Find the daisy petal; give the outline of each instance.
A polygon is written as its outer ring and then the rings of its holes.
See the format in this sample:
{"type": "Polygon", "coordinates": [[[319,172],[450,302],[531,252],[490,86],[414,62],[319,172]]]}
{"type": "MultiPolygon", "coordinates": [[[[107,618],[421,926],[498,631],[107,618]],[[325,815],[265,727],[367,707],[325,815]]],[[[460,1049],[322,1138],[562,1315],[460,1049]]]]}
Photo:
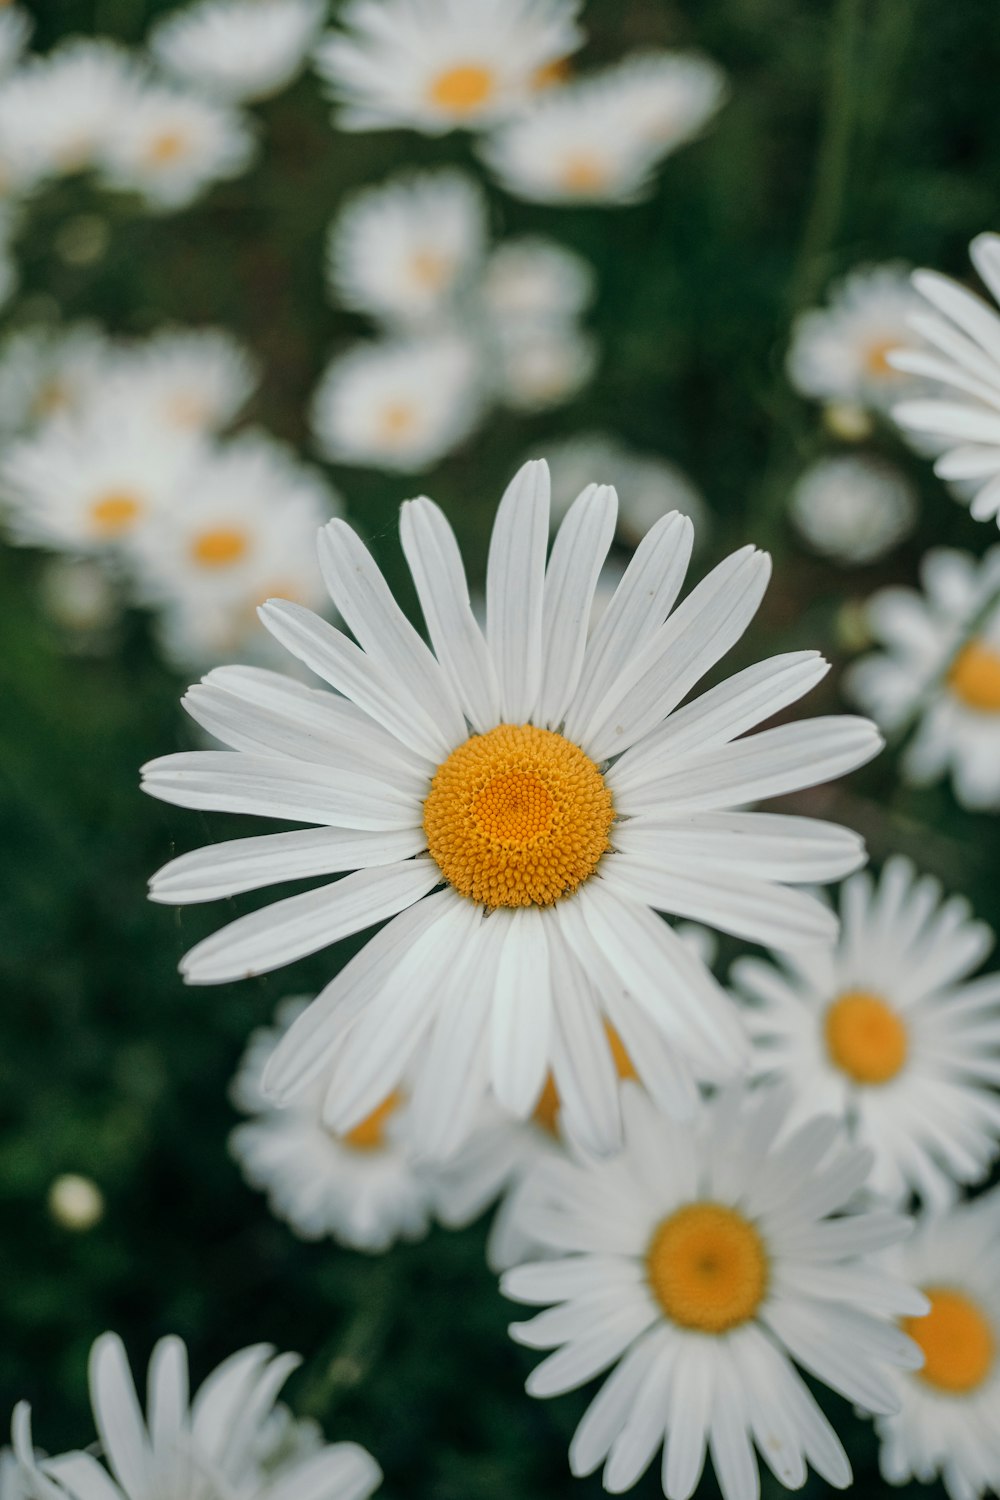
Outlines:
{"type": "Polygon", "coordinates": [[[614,534],[617,516],[617,497],[612,487],[593,485],[584,490],[571,507],[557,533],[546,574],[542,634],[542,680],[533,720],[555,730],[560,725],[580,679],[595,587],[614,534]]]}

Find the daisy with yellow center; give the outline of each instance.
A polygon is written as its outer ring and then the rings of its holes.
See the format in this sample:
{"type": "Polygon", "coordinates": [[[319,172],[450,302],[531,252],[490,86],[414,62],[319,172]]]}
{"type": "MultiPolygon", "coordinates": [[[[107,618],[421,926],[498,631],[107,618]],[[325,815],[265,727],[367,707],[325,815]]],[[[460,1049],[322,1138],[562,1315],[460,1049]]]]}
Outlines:
{"type": "Polygon", "coordinates": [[[985,1177],[1000,1148],[1000,1103],[993,1089],[1000,1061],[1000,975],[971,978],[993,945],[992,932],[973,919],[962,897],[944,898],[938,881],[918,872],[906,858],[890,859],[877,885],[867,874],[853,876],[842,889],[840,942],[784,961],[782,969],[757,959],[739,959],[732,972],[737,986],[751,1002],[746,1014],[754,1041],[752,1068],[757,1077],[784,1080],[796,1093],[798,1117],[836,1113],[875,1157],[871,1186],[898,1203],[915,1193],[931,1206],[942,1206],[955,1198],[958,1184],[972,1184],[985,1177]]]}
{"type": "Polygon", "coordinates": [[[551,1352],[527,1379],[528,1393],[542,1398],[570,1391],[600,1375],[605,1380],[575,1432],[568,1455],[574,1475],[589,1475],[603,1465],[604,1488],[617,1494],[635,1485],[663,1446],[662,1488],[669,1500],[686,1500],[699,1482],[708,1450],[725,1500],[746,1500],[758,1491],[756,1448],[777,1479],[790,1488],[802,1487],[810,1464],[829,1484],[843,1488],[852,1478],[847,1456],[795,1367],[872,1412],[896,1411],[895,1374],[923,1362],[917,1341],[894,1322],[923,1315],[929,1305],[920,1291],[878,1268],[871,1255],[905,1236],[907,1221],[884,1211],[852,1214],[848,1204],[867,1179],[869,1153],[845,1145],[832,1119],[790,1133],[787,1127],[788,1096],[781,1090],[723,1091],[686,1126],[667,1121],[632,1083],[624,1087],[625,1149],[611,1162],[547,1160],[522,1199],[519,1228],[550,1257],[506,1272],[500,1287],[513,1300],[547,1307],[530,1321],[510,1326],[516,1342],[551,1352]]]}
{"type": "Polygon", "coordinates": [[[238,176],[250,166],[256,144],[245,120],[235,109],[197,94],[159,84],[147,83],[133,87],[127,99],[117,129],[102,149],[101,174],[110,186],[140,195],[150,207],[168,211],[185,207],[216,182],[238,176]]]}
{"type": "Polygon", "coordinates": [[[530,1117],[551,1069],[582,1144],[606,1152],[621,1138],[617,1076],[603,1021],[614,1026],[643,1084],[666,1108],[683,1115],[697,1107],[696,1078],[723,1079],[743,1064],[746,1043],[735,1009],[703,964],[657,911],[786,948],[817,943],[834,931],[827,907],[789,885],[841,876],[862,861],[860,840],[837,826],[736,810],[767,796],[835,776],[875,754],[879,738],[864,720],[828,719],[745,734],[820,679],[826,664],[801,652],[752,667],[678,708],[741,634],[763,596],[769,562],[749,547],[731,556],[677,606],[693,538],[689,520],[671,513],[646,536],[593,632],[590,603],[617,524],[612,489],[590,485],[570,509],[548,555],[549,477],[544,463],[528,463],[503,496],[489,548],[486,634],[475,621],[456,541],[441,512],[426,499],[403,506],[401,537],[431,641],[428,646],[402,613],[369,552],[348,525],[334,521],[320,534],[320,568],[351,638],[295,604],[272,601],[261,612],[270,633],[338,693],[223,670],[188,696],[192,712],[229,750],[170,756],[145,768],[145,789],[181,806],[252,812],[317,825],[309,830],[181,857],[153,879],[156,900],[189,902],[308,875],[355,873],[242,918],[196,947],[182,963],[189,983],[216,983],[267,971],[391,918],[294,1025],[269,1064],[266,1085],[278,1101],[292,1099],[331,1064],[328,1111],[334,1129],[350,1131],[388,1096],[414,1061],[413,1132],[430,1155],[457,1148],[487,1087],[514,1118],[530,1117]]]}

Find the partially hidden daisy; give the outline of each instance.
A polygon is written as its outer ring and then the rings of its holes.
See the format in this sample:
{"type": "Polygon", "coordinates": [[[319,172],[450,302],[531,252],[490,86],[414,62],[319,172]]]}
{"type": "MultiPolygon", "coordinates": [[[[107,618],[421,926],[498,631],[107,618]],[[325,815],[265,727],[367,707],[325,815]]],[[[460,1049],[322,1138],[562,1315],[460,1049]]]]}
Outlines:
{"type": "Polygon", "coordinates": [[[137,194],[150,209],[168,212],[185,207],[216,182],[239,176],[250,166],[255,150],[255,139],[245,118],[235,108],[190,91],[144,80],[129,89],[114,131],[109,134],[100,157],[101,178],[108,186],[137,194]]]}
{"type": "Polygon", "coordinates": [[[36,426],[55,416],[79,413],[108,377],[111,365],[111,346],[104,332],[94,324],[76,324],[65,328],[27,327],[8,334],[0,346],[0,428],[5,436],[36,426]]]}
{"type": "Polygon", "coordinates": [[[522,109],[552,65],[561,62],[580,46],[584,37],[575,23],[580,0],[414,0],[348,0],[337,15],[341,29],[327,34],[316,49],[316,65],[337,106],[335,121],[344,130],[366,130],[403,126],[439,135],[456,128],[483,129],[522,109]]]}
{"type": "Polygon", "coordinates": [[[633,547],[662,516],[676,510],[692,519],[697,540],[702,543],[710,525],[706,503],[700,491],[679,467],[661,455],[633,450],[615,436],[601,432],[584,432],[549,447],[549,461],[552,472],[552,521],[560,521],[591,475],[615,487],[619,497],[618,534],[625,544],[633,547]]]}
{"type": "Polygon", "coordinates": [[[289,85],[298,74],[322,24],[326,11],[326,0],[197,0],[159,21],[149,34],[149,48],[156,62],[180,81],[235,104],[270,97],[289,85]]]}
{"type": "Polygon", "coordinates": [[[215,432],[228,426],[240,412],[259,383],[260,373],[256,361],[230,333],[219,328],[167,329],[142,342],[117,348],[109,364],[108,378],[100,397],[122,410],[125,406],[147,408],[150,418],[182,434],[215,432]]]}
{"type": "Polygon", "coordinates": [[[995,1193],[945,1214],[923,1218],[910,1240],[893,1251],[893,1270],[921,1289],[930,1305],[927,1315],[907,1317],[902,1327],[924,1352],[923,1368],[897,1376],[900,1411],[877,1418],[882,1475],[893,1485],[915,1480],[928,1485],[939,1477],[952,1500],[974,1500],[1000,1490],[1000,1241],[1000,1197],[995,1193]]]}
{"type": "Polygon", "coordinates": [[[848,1203],[865,1182],[870,1155],[841,1141],[839,1121],[820,1117],[790,1135],[785,1128],[787,1099],[782,1090],[724,1091],[686,1126],[668,1120],[631,1084],[623,1085],[626,1150],[612,1162],[552,1161],[540,1168],[538,1190],[525,1206],[525,1227],[554,1257],[507,1272],[501,1290],[518,1302],[552,1305],[510,1332],[530,1349],[552,1350],[527,1380],[529,1395],[551,1397],[607,1375],[574,1434],[569,1455],[573,1474],[588,1475],[603,1465],[604,1488],[619,1494],[637,1482],[662,1447],[661,1488],[673,1500],[692,1495],[709,1454],[725,1500],[751,1500],[760,1493],[756,1449],[777,1479],[792,1489],[804,1485],[808,1465],[838,1489],[852,1481],[847,1455],[795,1366],[870,1412],[891,1413],[899,1408],[892,1373],[920,1365],[919,1347],[891,1320],[927,1311],[923,1295],[878,1266],[871,1254],[902,1238],[909,1222],[885,1210],[851,1214],[848,1203]]]}
{"type": "Polygon", "coordinates": [[[786,885],[838,878],[864,860],[861,839],[833,824],[734,809],[843,774],[876,754],[881,738],[868,720],[827,717],[736,738],[802,696],[827,670],[815,652],[792,653],[748,668],[681,708],[694,687],[740,637],[759,605],[769,576],[769,559],[747,546],[723,562],[676,608],[692,545],[692,524],[677,514],[663,518],[645,537],[593,634],[588,627],[593,590],[616,525],[614,490],[591,485],[567,514],[548,560],[549,476],[542,461],[521,469],[500,504],[490,544],[485,635],[474,621],[457,542],[439,509],[424,498],[403,506],[401,537],[432,645],[428,647],[402,613],[369,552],[347,524],[334,520],[320,536],[320,564],[333,600],[355,640],[292,603],[269,602],[261,614],[272,634],[343,697],[271,677],[249,684],[237,669],[191,691],[201,724],[232,749],[167,756],[144,767],[145,789],[175,805],[255,813],[319,826],[183,855],[153,878],[153,898],[170,903],[205,900],[309,875],[357,872],[243,917],[193,949],[181,966],[189,983],[218,983],[274,969],[391,917],[290,1029],[265,1074],[265,1088],[277,1101],[292,1099],[333,1063],[324,1117],[338,1131],[352,1128],[388,1096],[414,1060],[414,1130],[429,1154],[443,1154],[467,1133],[470,1105],[488,1084],[509,1113],[525,1119],[535,1107],[550,1067],[562,1094],[580,1097],[579,1134],[603,1151],[619,1142],[618,1081],[602,1021],[610,1019],[642,1074],[630,1026],[652,1027],[664,1043],[644,1084],[670,1110],[695,1107],[694,1069],[721,1075],[743,1065],[746,1043],[733,1004],[657,909],[782,949],[832,938],[836,922],[818,898],[786,885]]]}
{"type": "Polygon", "coordinates": [[[952,549],[931,549],[920,562],[921,592],[903,587],[877,591],[866,607],[867,627],[882,649],[853,664],[844,678],[847,691],[892,735],[914,727],[900,757],[904,780],[921,786],[950,775],[958,802],[975,809],[1000,807],[1000,547],[994,547],[980,560],[952,549]]]}
{"type": "Polygon", "coordinates": [[[301,1361],[296,1354],[277,1355],[267,1343],[248,1347],[226,1359],[191,1396],[186,1345],[173,1335],[160,1340],[153,1350],[147,1376],[148,1412],[144,1418],[124,1348],[118,1336],[107,1332],[94,1342],[89,1361],[89,1390],[95,1425],[107,1469],[86,1449],[47,1459],[37,1459],[32,1449],[29,1406],[23,1402],[14,1410],[13,1442],[33,1500],[160,1500],[164,1496],[239,1495],[244,1500],[280,1500],[289,1494],[316,1494],[327,1500],[367,1500],[381,1482],[381,1471],[372,1456],[355,1443],[315,1444],[306,1424],[305,1442],[285,1444],[290,1457],[284,1458],[275,1439],[287,1437],[288,1419],[277,1421],[284,1409],[275,1405],[278,1391],[301,1361]]]}
{"type": "Polygon", "coordinates": [[[0,156],[5,174],[22,189],[56,177],[100,167],[109,139],[120,129],[139,71],[127,50],[104,38],[70,38],[45,55],[32,55],[18,70],[0,81],[0,156]]]}
{"type": "Polygon", "coordinates": [[[860,454],[840,454],[821,458],[807,468],[794,485],[789,501],[789,515],[796,529],[814,551],[845,565],[865,564],[878,560],[912,533],[918,516],[915,489],[899,470],[883,460],[860,454]]]}
{"type": "Polygon", "coordinates": [[[1000,1151],[1000,1098],[993,1088],[1000,1079],[1000,974],[970,979],[994,944],[988,926],[973,920],[964,897],[944,899],[939,882],[899,855],[888,862],[877,885],[866,872],[854,875],[842,888],[840,941],[834,946],[786,955],[781,969],[756,958],[740,958],[732,970],[736,985],[754,1002],[747,1015],[755,1044],[751,1068],[756,1076],[786,1082],[795,1092],[798,1118],[834,1113],[874,1156],[870,1187],[897,1203],[914,1193],[934,1208],[952,1202],[960,1186],[982,1181],[1000,1151]]]}

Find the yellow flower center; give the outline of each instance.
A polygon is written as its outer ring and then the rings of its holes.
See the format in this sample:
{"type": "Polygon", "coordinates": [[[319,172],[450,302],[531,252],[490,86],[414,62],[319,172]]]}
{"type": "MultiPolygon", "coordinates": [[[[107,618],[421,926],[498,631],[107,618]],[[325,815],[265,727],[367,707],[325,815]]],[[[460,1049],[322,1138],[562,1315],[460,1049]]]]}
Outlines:
{"type": "Polygon", "coordinates": [[[31,413],[34,418],[41,420],[67,408],[70,404],[70,398],[63,382],[54,376],[39,387],[31,404],[31,413]]]}
{"type": "Polygon", "coordinates": [[[734,1209],[706,1200],[686,1205],[658,1225],[645,1258],[649,1283],[667,1317],[681,1327],[713,1334],[721,1334],[753,1318],[768,1291],[769,1269],[766,1251],[758,1229],[734,1209]]]}
{"type": "Polygon", "coordinates": [[[925,1363],[918,1375],[928,1384],[948,1393],[967,1394],[980,1386],[989,1374],[995,1354],[995,1336],[991,1324],[979,1306],[966,1293],[944,1286],[927,1286],[922,1289],[932,1305],[927,1316],[904,1319],[903,1329],[919,1346],[925,1355],[925,1363]]]}
{"type": "Polygon", "coordinates": [[[341,1143],[359,1151],[371,1151],[384,1147],[387,1121],[403,1102],[400,1094],[394,1091],[368,1116],[341,1138],[341,1143]]]}
{"type": "Polygon", "coordinates": [[[535,89],[542,90],[559,85],[567,81],[572,71],[572,67],[569,57],[564,57],[552,61],[542,66],[535,71],[531,81],[532,85],[535,89]]]}
{"type": "MultiPolygon", "coordinates": [[[[535,1122],[553,1136],[558,1136],[557,1119],[562,1103],[552,1073],[549,1071],[533,1115],[535,1122]]],[[[627,1051],[614,1027],[605,1021],[605,1030],[619,1080],[635,1079],[637,1074],[627,1051]]]]}
{"type": "Polygon", "coordinates": [[[190,393],[177,392],[165,402],[165,413],[168,421],[174,425],[186,428],[200,427],[208,421],[211,414],[207,404],[203,399],[190,393]]]}
{"type": "Polygon", "coordinates": [[[561,181],[564,188],[575,193],[589,193],[603,190],[607,184],[608,173],[604,164],[597,156],[581,153],[570,157],[564,162],[560,174],[561,181]]]}
{"type": "Polygon", "coordinates": [[[431,84],[428,92],[431,102],[441,108],[461,114],[474,112],[489,101],[495,90],[495,80],[492,70],[480,64],[470,64],[457,65],[438,75],[431,84]]]}
{"type": "Polygon", "coordinates": [[[151,166],[166,166],[175,162],[186,153],[189,143],[187,136],[179,130],[166,130],[151,138],[145,153],[147,161],[151,166]]]}
{"type": "Polygon", "coordinates": [[[123,491],[106,493],[91,504],[89,514],[93,530],[103,538],[112,538],[129,530],[139,517],[142,509],[141,502],[131,494],[123,491]]]}
{"type": "Polygon", "coordinates": [[[952,693],[968,707],[984,713],[1000,713],[1000,653],[978,641],[973,641],[964,647],[956,657],[949,671],[947,681],[952,693]]]}
{"type": "Polygon", "coordinates": [[[865,350],[864,363],[867,374],[876,379],[896,377],[898,373],[889,362],[888,355],[894,350],[900,347],[899,337],[889,337],[874,342],[865,350]]]}
{"type": "Polygon", "coordinates": [[[831,1061],[858,1084],[873,1085],[885,1084],[897,1075],[903,1067],[908,1054],[908,1037],[905,1025],[896,1012],[879,996],[863,991],[849,991],[840,996],[827,1009],[824,1025],[826,1044],[831,1061]]]}
{"type": "Polygon", "coordinates": [[[416,413],[411,405],[401,402],[386,406],[379,416],[378,427],[381,437],[389,443],[405,438],[416,426],[416,413]]]}
{"type": "Polygon", "coordinates": [[[448,257],[432,250],[417,250],[411,257],[411,274],[414,281],[420,288],[432,291],[440,287],[447,278],[451,264],[448,257]]]}
{"type": "Polygon", "coordinates": [[[593,874],[609,845],[608,833],[614,818],[613,800],[596,765],[575,745],[557,733],[531,725],[501,724],[487,733],[470,737],[438,768],[425,803],[423,824],[430,852],[447,880],[459,893],[490,908],[548,906],[574,891],[593,874]]]}
{"type": "Polygon", "coordinates": [[[199,533],[191,542],[190,553],[192,560],[202,568],[215,569],[231,565],[244,557],[248,549],[249,543],[245,533],[237,529],[220,528],[199,533]]]}

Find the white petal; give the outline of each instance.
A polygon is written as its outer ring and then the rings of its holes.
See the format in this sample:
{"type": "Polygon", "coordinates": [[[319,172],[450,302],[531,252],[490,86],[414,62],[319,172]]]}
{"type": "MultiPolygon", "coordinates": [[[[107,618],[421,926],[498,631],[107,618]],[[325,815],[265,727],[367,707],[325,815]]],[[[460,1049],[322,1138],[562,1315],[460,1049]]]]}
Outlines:
{"type": "Polygon", "coordinates": [[[844,827],[814,819],[779,814],[727,812],[698,814],[675,822],[636,818],[623,823],[614,831],[617,851],[660,863],[665,872],[678,877],[688,872],[709,880],[720,867],[731,873],[793,883],[819,883],[845,877],[865,862],[865,847],[861,836],[844,827]]]}
{"type": "Polygon", "coordinates": [[[666,1423],[667,1437],[662,1466],[663,1490],[672,1500],[689,1500],[703,1472],[714,1390],[713,1361],[710,1352],[689,1340],[684,1352],[685,1358],[684,1369],[672,1383],[666,1423]]]}
{"type": "Polygon", "coordinates": [[[595,587],[614,534],[617,516],[617,497],[612,487],[591,485],[574,502],[557,533],[545,578],[542,651],[543,657],[542,679],[534,721],[553,729],[560,725],[580,679],[585,650],[595,587]]]}
{"type": "Polygon", "coordinates": [[[538,908],[494,912],[490,920],[503,921],[506,928],[496,973],[491,1022],[491,1078],[498,1101],[516,1118],[526,1118],[534,1108],[543,1087],[551,1049],[552,1011],[550,964],[545,919],[538,908]]]}
{"type": "Polygon", "coordinates": [[[154,1348],[148,1368],[147,1383],[147,1407],[149,1432],[156,1455],[167,1453],[171,1456],[187,1417],[189,1390],[187,1352],[184,1343],[177,1337],[169,1336],[160,1340],[154,1348]]]}
{"type": "Polygon", "coordinates": [[[95,1423],[103,1449],[113,1473],[128,1494],[140,1494],[148,1487],[151,1468],[151,1454],[146,1429],[124,1347],[118,1335],[107,1333],[98,1338],[91,1349],[89,1364],[89,1385],[95,1423]]]}
{"type": "Polygon", "coordinates": [[[516,724],[528,721],[535,706],[541,681],[543,592],[549,516],[549,470],[543,460],[526,463],[508,486],[497,512],[490,543],[487,573],[487,641],[495,664],[501,692],[501,707],[504,720],[516,724]]]}
{"type": "Polygon", "coordinates": [[[570,1140],[589,1153],[600,1156],[619,1150],[621,1143],[621,1120],[617,1084],[617,1075],[608,1040],[585,973],[566,941],[560,925],[554,924],[549,934],[553,1003],[552,1073],[561,1103],[561,1125],[570,1140]]]}
{"type": "Polygon", "coordinates": [[[1000,443],[1000,414],[966,404],[941,400],[926,399],[905,401],[892,408],[893,419],[902,426],[929,432],[941,437],[969,442],[1000,443]]]}
{"type": "Polygon", "coordinates": [[[601,1464],[624,1425],[635,1399],[645,1383],[648,1372],[663,1344],[663,1329],[652,1330],[625,1354],[620,1364],[611,1373],[590,1405],[576,1430],[570,1446],[569,1457],[571,1471],[577,1478],[589,1475],[601,1464]]]}
{"type": "Polygon", "coordinates": [[[344,1442],[327,1446],[279,1472],[279,1477],[268,1482],[266,1490],[267,1500],[366,1500],[382,1482],[382,1471],[369,1453],[357,1444],[344,1442]]]}

